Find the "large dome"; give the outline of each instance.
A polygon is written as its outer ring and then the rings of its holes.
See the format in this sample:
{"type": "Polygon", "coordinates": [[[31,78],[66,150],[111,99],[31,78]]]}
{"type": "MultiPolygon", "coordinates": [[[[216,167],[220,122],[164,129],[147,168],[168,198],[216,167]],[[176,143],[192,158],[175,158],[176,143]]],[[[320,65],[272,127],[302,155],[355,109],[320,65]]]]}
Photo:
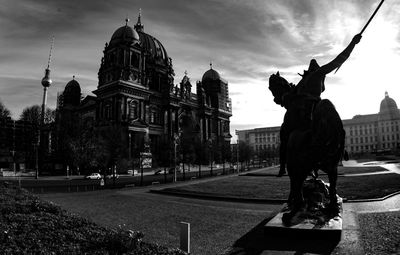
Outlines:
{"type": "Polygon", "coordinates": [[[168,59],[168,55],[164,47],[159,40],[152,36],[143,32],[144,31],[138,31],[138,32],[140,39],[140,44],[145,51],[147,51],[150,55],[152,57],[155,59],[161,59],[167,61],[168,59]]]}
{"type": "Polygon", "coordinates": [[[383,114],[388,113],[398,113],[399,109],[398,111],[397,105],[394,99],[393,99],[388,96],[388,92],[385,92],[385,98],[381,101],[380,108],[380,109],[379,113],[383,114]]]}
{"type": "Polygon", "coordinates": [[[126,25],[119,28],[114,32],[112,36],[109,44],[112,45],[123,43],[132,44],[139,41],[139,36],[137,32],[131,27],[126,24],[126,25]]]}
{"type": "Polygon", "coordinates": [[[202,82],[204,82],[208,80],[213,81],[219,80],[221,79],[219,73],[213,69],[212,70],[212,66],[209,70],[204,73],[202,78],[202,82]]]}
{"type": "Polygon", "coordinates": [[[154,37],[144,32],[144,27],[140,21],[140,15],[137,23],[133,28],[128,25],[128,18],[126,21],[126,25],[119,28],[114,32],[112,36],[110,41],[109,46],[113,47],[122,44],[126,44],[131,45],[129,44],[139,43],[143,50],[149,54],[150,59],[166,61],[168,60],[168,55],[164,47],[160,41],[154,37]]]}

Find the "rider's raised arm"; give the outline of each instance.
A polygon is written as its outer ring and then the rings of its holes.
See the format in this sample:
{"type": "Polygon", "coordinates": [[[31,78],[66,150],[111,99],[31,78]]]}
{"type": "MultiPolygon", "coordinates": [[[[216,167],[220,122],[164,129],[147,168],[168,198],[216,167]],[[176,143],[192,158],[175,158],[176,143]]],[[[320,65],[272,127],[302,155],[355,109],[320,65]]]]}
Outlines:
{"type": "Polygon", "coordinates": [[[327,74],[331,72],[342,65],[348,58],[353,50],[356,44],[360,42],[361,38],[361,34],[356,34],[353,38],[349,45],[333,60],[327,64],[324,65],[317,71],[322,73],[320,74],[327,74]]]}

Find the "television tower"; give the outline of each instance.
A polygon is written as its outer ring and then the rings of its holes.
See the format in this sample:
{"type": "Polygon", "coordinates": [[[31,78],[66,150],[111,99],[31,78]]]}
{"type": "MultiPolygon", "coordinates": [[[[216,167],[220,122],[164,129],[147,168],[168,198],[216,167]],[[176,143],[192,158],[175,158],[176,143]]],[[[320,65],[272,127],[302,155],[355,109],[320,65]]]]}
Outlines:
{"type": "Polygon", "coordinates": [[[41,83],[44,89],[43,96],[41,111],[40,123],[38,129],[38,138],[37,143],[35,146],[36,169],[36,179],[38,179],[39,175],[39,149],[43,146],[42,143],[42,135],[41,133],[45,123],[45,113],[47,101],[47,88],[51,86],[52,82],[50,78],[50,70],[51,56],[54,43],[54,37],[53,35],[49,54],[47,69],[46,67],[45,71],[45,75],[41,81],[41,83]]]}
{"type": "Polygon", "coordinates": [[[43,126],[45,121],[45,113],[47,101],[47,93],[48,87],[50,87],[52,83],[52,81],[50,78],[50,70],[51,56],[54,43],[54,37],[53,35],[52,40],[49,55],[47,68],[45,70],[45,75],[41,82],[42,85],[44,89],[43,96],[41,114],[41,126],[43,126]]]}

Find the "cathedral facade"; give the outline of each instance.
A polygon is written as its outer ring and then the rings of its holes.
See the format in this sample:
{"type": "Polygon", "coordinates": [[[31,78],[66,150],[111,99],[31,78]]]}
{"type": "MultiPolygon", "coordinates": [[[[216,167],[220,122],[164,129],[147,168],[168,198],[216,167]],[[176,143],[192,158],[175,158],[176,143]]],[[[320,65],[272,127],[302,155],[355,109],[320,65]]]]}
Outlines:
{"type": "MultiPolygon", "coordinates": [[[[191,92],[193,85],[186,72],[178,84],[174,85],[174,72],[172,61],[162,43],[152,35],[145,33],[140,14],[134,27],[129,26],[127,19],[125,25],[117,29],[113,34],[109,42],[105,44],[98,74],[98,88],[93,92],[96,96],[88,96],[81,100],[80,84],[74,79],[67,84],[63,93],[59,95],[58,106],[58,123],[66,123],[57,126],[61,129],[78,118],[83,127],[90,127],[107,132],[117,132],[118,140],[122,147],[127,149],[117,157],[123,157],[128,160],[136,159],[142,153],[147,151],[153,153],[153,161],[156,165],[175,144],[179,144],[180,154],[184,154],[189,151],[196,152],[195,145],[205,146],[217,152],[229,147],[231,136],[229,132],[230,120],[232,112],[228,89],[228,82],[221,77],[218,72],[211,67],[204,74],[201,81],[196,82],[196,93],[191,92]]],[[[62,137],[58,143],[63,144],[62,137]]]]}

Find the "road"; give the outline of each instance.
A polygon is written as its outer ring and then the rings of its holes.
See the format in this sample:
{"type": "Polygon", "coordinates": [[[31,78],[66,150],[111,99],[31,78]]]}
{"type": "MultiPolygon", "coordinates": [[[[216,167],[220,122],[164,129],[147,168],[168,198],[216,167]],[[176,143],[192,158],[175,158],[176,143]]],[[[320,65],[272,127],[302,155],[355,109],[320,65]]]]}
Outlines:
{"type": "MultiPolygon", "coordinates": [[[[101,180],[89,180],[84,178],[84,176],[40,176],[37,180],[33,177],[0,177],[0,184],[7,181],[11,185],[23,187],[35,193],[68,192],[84,191],[97,190],[107,188],[120,188],[128,186],[145,186],[164,183],[172,183],[174,180],[174,174],[155,174],[154,170],[143,172],[143,178],[140,173],[134,176],[126,175],[121,175],[117,178],[105,178],[104,186],[101,185],[101,180]]],[[[177,174],[177,181],[181,181],[197,179],[213,176],[228,174],[232,174],[235,170],[231,169],[215,168],[212,170],[203,168],[200,172],[191,170],[190,172],[186,171],[177,174]]]]}

